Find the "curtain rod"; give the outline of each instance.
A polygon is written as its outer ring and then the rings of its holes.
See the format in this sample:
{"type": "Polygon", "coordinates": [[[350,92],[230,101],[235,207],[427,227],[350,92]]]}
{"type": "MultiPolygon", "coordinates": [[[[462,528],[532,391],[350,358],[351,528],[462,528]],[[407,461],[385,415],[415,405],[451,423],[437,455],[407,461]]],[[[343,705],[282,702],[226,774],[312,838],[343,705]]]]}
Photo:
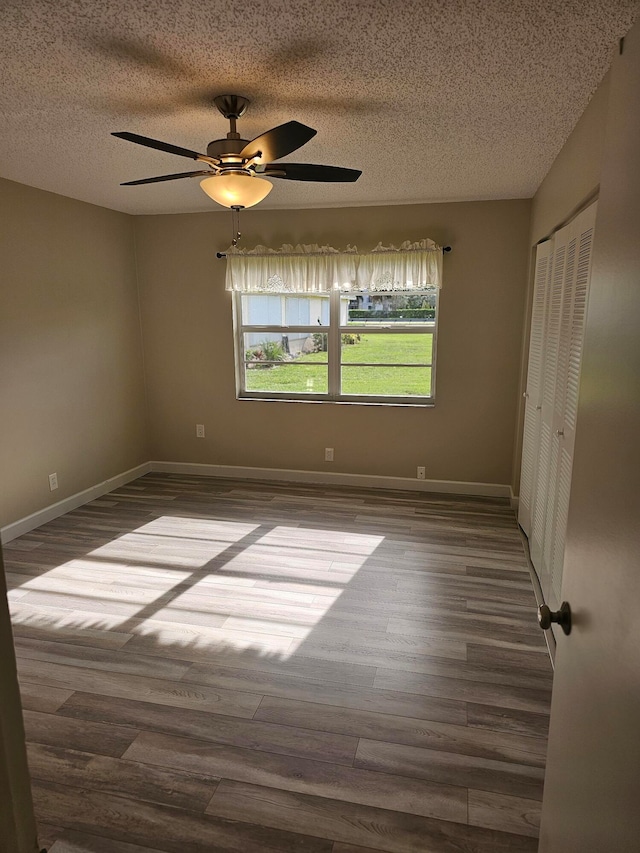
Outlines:
{"type": "MultiPolygon", "coordinates": [[[[442,248],[442,252],[445,253],[449,253],[453,250],[451,246],[446,246],[442,248]]],[[[227,254],[223,252],[217,252],[216,255],[218,259],[226,258],[227,254]]]]}

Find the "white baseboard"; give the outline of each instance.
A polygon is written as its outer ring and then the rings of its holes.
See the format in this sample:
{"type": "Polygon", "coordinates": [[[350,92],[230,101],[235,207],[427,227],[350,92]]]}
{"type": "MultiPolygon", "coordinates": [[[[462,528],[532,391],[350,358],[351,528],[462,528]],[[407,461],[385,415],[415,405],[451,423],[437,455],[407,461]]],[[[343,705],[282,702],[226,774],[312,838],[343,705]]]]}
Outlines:
{"type": "Polygon", "coordinates": [[[343,485],[358,487],[431,492],[464,495],[512,498],[510,485],[444,480],[419,480],[411,478],[332,472],[323,472],[302,470],[218,465],[212,464],[151,461],[151,470],[156,472],[227,478],[268,480],[343,485]]]}
{"type": "Polygon", "coordinates": [[[68,512],[132,481],[151,471],[151,464],[147,462],[113,477],[55,503],[0,529],[0,542],[6,543],[68,512]]]}
{"type": "Polygon", "coordinates": [[[510,503],[512,508],[517,515],[519,507],[519,496],[514,495],[512,487],[510,485],[509,489],[510,493],[510,503]]]}
{"type": "Polygon", "coordinates": [[[512,506],[515,499],[509,485],[445,480],[422,480],[400,477],[255,467],[157,461],[150,461],[142,464],[55,503],[0,529],[0,542],[6,543],[80,506],[98,498],[152,471],[212,477],[342,485],[364,488],[374,488],[478,496],[510,498],[512,506]]]}

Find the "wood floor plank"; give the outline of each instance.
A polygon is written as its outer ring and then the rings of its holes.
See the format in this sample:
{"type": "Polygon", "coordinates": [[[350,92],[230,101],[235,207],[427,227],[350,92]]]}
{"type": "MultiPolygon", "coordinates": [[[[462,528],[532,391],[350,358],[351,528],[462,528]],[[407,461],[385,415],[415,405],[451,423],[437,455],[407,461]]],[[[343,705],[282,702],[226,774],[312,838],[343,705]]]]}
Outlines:
{"type": "Polygon", "coordinates": [[[467,648],[467,661],[472,664],[488,665],[493,667],[510,668],[520,672],[529,672],[534,670],[543,673],[552,682],[553,672],[548,653],[542,647],[538,650],[534,651],[519,649],[499,649],[479,644],[468,643],[467,648]]]}
{"type": "Polygon", "coordinates": [[[467,791],[462,787],[396,774],[342,766],[320,761],[300,759],[242,748],[155,733],[143,732],[127,751],[125,758],[165,767],[199,773],[208,772],[226,779],[323,797],[332,797],[353,803],[453,821],[466,821],[467,809],[467,791]]]}
{"type": "MultiPolygon", "coordinates": [[[[28,589],[14,588],[8,588],[7,593],[7,601],[12,602],[24,598],[28,592],[28,589]]],[[[7,582],[10,583],[10,581],[7,582]]]]}
{"type": "Polygon", "coordinates": [[[335,660],[347,660],[368,665],[379,666],[378,660],[384,660],[386,655],[392,658],[397,654],[424,655],[462,660],[466,659],[466,641],[462,638],[451,638],[445,635],[436,637],[404,634],[370,630],[355,630],[341,631],[321,624],[309,634],[301,648],[301,653],[311,657],[322,657],[335,660]]]}
{"type": "Polygon", "coordinates": [[[14,637],[27,638],[46,641],[54,639],[58,642],[70,642],[76,645],[88,645],[95,648],[119,649],[131,638],[131,634],[100,628],[85,621],[81,625],[73,612],[57,608],[25,606],[23,601],[17,606],[12,604],[11,611],[14,637]]]}
{"type": "Polygon", "coordinates": [[[324,731],[355,735],[362,738],[497,760],[544,767],[546,752],[546,737],[530,737],[512,733],[473,729],[467,726],[382,714],[367,710],[358,710],[265,696],[253,718],[324,731]]]}
{"type": "Polygon", "coordinates": [[[136,654],[123,649],[115,651],[54,641],[35,640],[31,638],[15,638],[15,649],[18,657],[91,669],[97,671],[103,671],[171,680],[180,680],[188,670],[190,664],[183,661],[136,654]]]}
{"type": "Polygon", "coordinates": [[[468,723],[469,727],[496,730],[494,731],[513,732],[536,737],[546,738],[548,733],[549,719],[548,711],[544,713],[537,713],[524,710],[470,703],[467,704],[468,723]]]}
{"type": "Polygon", "coordinates": [[[524,628],[530,627],[532,623],[532,616],[536,614],[537,606],[533,595],[529,601],[515,603],[511,601],[506,602],[493,599],[476,597],[469,596],[466,600],[466,613],[484,616],[488,615],[491,616],[495,615],[507,617],[516,621],[524,628]]]}
{"type": "Polygon", "coordinates": [[[33,743],[28,744],[28,760],[30,775],[34,779],[123,795],[131,798],[203,812],[219,782],[218,778],[179,771],[67,748],[33,743]]]}
{"type": "Polygon", "coordinates": [[[332,799],[282,791],[224,780],[220,785],[207,808],[207,813],[223,817],[242,815],[242,819],[273,827],[295,831],[393,853],[424,853],[430,851],[441,853],[501,853],[508,850],[533,853],[538,845],[530,839],[450,822],[399,814],[395,812],[382,809],[373,809],[332,799]]]}
{"type": "MultiPolygon", "coordinates": [[[[398,580],[398,589],[393,596],[386,595],[387,600],[391,599],[396,607],[401,608],[408,618],[414,613],[419,617],[437,609],[464,610],[460,603],[465,599],[474,599],[508,605],[528,607],[532,623],[535,624],[535,597],[530,586],[510,585],[506,581],[494,586],[484,583],[477,583],[471,578],[465,576],[464,580],[441,575],[430,581],[423,575],[412,578],[410,583],[407,579],[398,580]]],[[[347,588],[337,603],[346,607],[351,603],[367,605],[371,607],[383,605],[385,600],[385,590],[366,590],[361,595],[358,591],[347,588]]]]}
{"type": "Polygon", "coordinates": [[[432,613],[426,620],[419,620],[390,616],[388,629],[389,633],[413,636],[438,637],[447,637],[482,644],[514,648],[539,649],[544,640],[532,621],[531,626],[523,626],[517,620],[499,616],[485,617],[481,614],[461,614],[455,613],[446,618],[432,613]]]}
{"type": "MultiPolygon", "coordinates": [[[[372,556],[366,559],[366,571],[369,576],[378,574],[387,579],[394,578],[397,582],[397,588],[400,589],[400,583],[403,577],[413,577],[417,575],[432,577],[443,575],[450,577],[455,575],[464,577],[466,573],[464,561],[456,561],[451,559],[443,561],[438,559],[425,558],[421,561],[396,555],[384,558],[372,556]]],[[[341,558],[332,562],[331,568],[336,571],[356,573],[360,570],[362,562],[349,561],[345,555],[341,558]]]]}
{"type": "Polygon", "coordinates": [[[375,672],[368,686],[373,685],[378,668],[394,668],[411,672],[430,672],[440,665],[446,670],[448,661],[464,661],[466,654],[465,643],[432,644],[419,642],[410,647],[424,650],[418,653],[395,650],[383,650],[367,646],[356,637],[351,641],[323,641],[312,637],[306,641],[296,658],[301,662],[309,662],[307,666],[312,667],[313,661],[323,659],[347,667],[364,667],[375,672]]]}
{"type": "Polygon", "coordinates": [[[74,690],[121,698],[131,698],[175,707],[208,710],[223,714],[248,718],[252,717],[262,698],[261,694],[217,688],[209,688],[199,683],[193,684],[182,681],[177,687],[171,681],[104,672],[95,673],[90,669],[42,662],[24,658],[19,661],[19,672],[21,680],[69,688],[74,690]]]}
{"type": "Polygon", "coordinates": [[[397,690],[360,687],[355,688],[333,683],[268,674],[253,670],[232,668],[197,663],[193,665],[185,677],[190,683],[236,691],[253,689],[266,695],[316,702],[344,707],[374,710],[383,713],[414,717],[423,719],[449,721],[466,725],[466,702],[405,692],[397,690]]]}
{"type": "Polygon", "coordinates": [[[63,827],[93,833],[115,841],[132,843],[171,853],[210,853],[215,850],[225,853],[329,853],[332,845],[329,841],[231,819],[221,819],[164,805],[160,805],[75,787],[36,781],[33,786],[34,801],[37,811],[45,817],[55,817],[63,827]]]}
{"type": "Polygon", "coordinates": [[[518,796],[541,800],[544,775],[543,768],[520,764],[510,761],[502,761],[404,745],[364,739],[360,739],[354,766],[426,779],[437,782],[499,793],[511,793],[518,796]]]}
{"type": "Polygon", "coordinates": [[[54,713],[73,694],[73,690],[64,688],[52,687],[48,685],[22,682],[20,685],[20,690],[22,705],[23,709],[48,713],[54,713]]]}
{"type": "Polygon", "coordinates": [[[152,848],[104,837],[82,832],[62,830],[49,853],[160,853],[157,847],[152,848]]]}
{"type": "Polygon", "coordinates": [[[311,758],[337,764],[352,765],[357,745],[357,735],[346,735],[254,719],[250,720],[182,708],[178,709],[137,700],[113,699],[106,705],[101,697],[89,694],[75,693],[59,710],[59,714],[83,720],[91,720],[103,723],[125,725],[139,730],[160,732],[190,737],[211,742],[302,758],[311,758]]]}
{"type": "Polygon", "coordinates": [[[133,618],[128,621],[132,633],[136,636],[150,637],[162,647],[165,655],[176,645],[182,648],[189,645],[206,647],[213,658],[218,651],[232,650],[241,653],[247,650],[253,650],[258,656],[284,656],[289,652],[294,642],[292,637],[251,630],[230,630],[223,627],[228,616],[215,617],[224,620],[218,628],[211,624],[206,612],[185,611],[177,609],[166,608],[151,617],[143,618],[133,618]]]}
{"type": "MultiPolygon", "coordinates": [[[[489,658],[486,662],[480,662],[450,658],[446,659],[428,654],[418,655],[410,655],[397,652],[392,655],[380,654],[377,658],[379,671],[391,670],[396,671],[402,670],[419,675],[432,676],[466,681],[481,682],[486,685],[508,685],[513,687],[550,690],[552,681],[551,672],[535,668],[515,667],[509,664],[501,663],[498,654],[493,661],[489,658]]],[[[407,678],[407,683],[411,683],[411,679],[407,678]]]]}
{"type": "Polygon", "coordinates": [[[38,848],[46,850],[50,850],[58,838],[66,831],[61,827],[38,820],[37,821],[37,830],[38,848]]]}
{"type": "Polygon", "coordinates": [[[508,795],[484,791],[469,790],[469,823],[476,826],[480,826],[537,838],[539,834],[541,811],[541,803],[531,800],[508,795]]]}
{"type": "Polygon", "coordinates": [[[139,730],[120,725],[105,724],[67,718],[53,714],[23,710],[23,716],[27,742],[68,748],[84,751],[93,751],[98,754],[116,757],[120,757],[139,734],[139,730]]]}
{"type": "MultiPolygon", "coordinates": [[[[350,661],[332,660],[328,657],[290,656],[284,659],[276,655],[247,655],[239,654],[237,649],[229,648],[217,648],[212,649],[205,636],[193,636],[193,642],[185,641],[182,645],[174,641],[171,645],[171,656],[194,663],[210,663],[213,657],[218,665],[233,668],[244,668],[292,678],[297,677],[310,680],[331,681],[353,685],[372,686],[376,672],[376,665],[370,664],[354,663],[350,661]]],[[[165,645],[159,643],[153,634],[133,636],[127,646],[127,650],[144,654],[165,656],[167,652],[165,645]]]]}
{"type": "Polygon", "coordinates": [[[397,670],[379,668],[373,684],[376,688],[395,690],[401,689],[430,696],[528,711],[543,713],[549,708],[551,691],[549,686],[545,684],[532,687],[501,683],[485,683],[481,681],[464,678],[445,677],[420,673],[401,672],[397,670]]]}
{"type": "Polygon", "coordinates": [[[510,566],[504,567],[495,566],[491,568],[473,565],[466,565],[466,573],[469,577],[478,578],[485,580],[496,580],[501,582],[507,579],[512,580],[518,579],[524,584],[530,583],[530,577],[528,568],[525,563],[520,566],[514,567],[510,566]]]}

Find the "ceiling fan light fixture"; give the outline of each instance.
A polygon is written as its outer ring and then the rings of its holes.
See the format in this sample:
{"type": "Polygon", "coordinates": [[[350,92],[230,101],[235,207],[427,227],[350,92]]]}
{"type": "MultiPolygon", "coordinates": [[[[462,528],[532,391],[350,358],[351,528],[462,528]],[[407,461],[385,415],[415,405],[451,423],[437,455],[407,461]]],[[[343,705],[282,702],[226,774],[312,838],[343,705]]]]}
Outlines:
{"type": "Polygon", "coordinates": [[[254,206],[266,198],[273,186],[267,179],[241,172],[222,172],[224,173],[209,176],[200,181],[200,185],[204,192],[217,203],[227,208],[238,207],[246,208],[254,206]]]}

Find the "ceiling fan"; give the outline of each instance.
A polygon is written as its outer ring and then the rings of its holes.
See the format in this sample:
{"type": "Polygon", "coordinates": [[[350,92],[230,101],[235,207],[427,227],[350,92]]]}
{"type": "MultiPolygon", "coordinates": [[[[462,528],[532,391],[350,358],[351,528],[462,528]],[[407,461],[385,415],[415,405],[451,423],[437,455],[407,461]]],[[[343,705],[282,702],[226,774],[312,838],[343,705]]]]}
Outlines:
{"type": "Polygon", "coordinates": [[[236,121],[245,113],[250,102],[247,98],[236,95],[221,95],[214,98],[214,104],[230,123],[230,130],[225,138],[212,141],[207,147],[207,153],[203,154],[184,148],[129,132],[117,132],[112,135],[141,145],[192,159],[207,164],[205,170],[172,174],[125,182],[121,186],[128,186],[195,177],[204,177],[200,184],[202,188],[213,200],[226,207],[240,209],[253,206],[263,200],[272,189],[272,183],[265,178],[277,178],[286,180],[318,182],[354,182],[362,175],[360,170],[330,166],[310,164],[273,163],[307,143],[318,131],[296,121],[291,121],[273,128],[250,141],[242,139],[236,129],[236,121]]]}

